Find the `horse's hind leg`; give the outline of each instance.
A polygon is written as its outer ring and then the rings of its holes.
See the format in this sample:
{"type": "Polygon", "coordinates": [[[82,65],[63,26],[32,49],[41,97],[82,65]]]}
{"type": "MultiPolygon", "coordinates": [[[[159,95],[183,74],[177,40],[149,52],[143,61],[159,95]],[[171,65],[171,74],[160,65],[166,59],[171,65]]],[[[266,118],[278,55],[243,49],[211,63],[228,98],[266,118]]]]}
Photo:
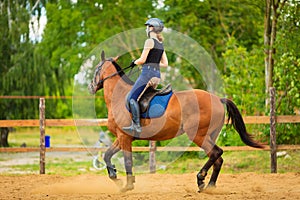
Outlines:
{"type": "Polygon", "coordinates": [[[207,187],[215,187],[218,176],[221,169],[221,167],[223,163],[223,158],[221,157],[219,157],[215,162],[213,165],[213,172],[208,185],[207,187]]]}
{"type": "MultiPolygon", "coordinates": [[[[208,149],[204,147],[202,147],[207,153],[209,150],[208,157],[209,155],[209,159],[205,164],[197,175],[197,182],[199,190],[199,192],[203,191],[203,190],[205,186],[204,180],[206,176],[208,171],[211,167],[213,165],[214,165],[214,169],[213,173],[212,178],[210,181],[211,184],[215,183],[219,173],[221,166],[222,165],[215,162],[220,158],[223,153],[223,150],[216,145],[214,145],[211,149],[211,151],[209,151],[210,148],[208,149]]],[[[221,158],[219,161],[220,161],[223,159],[221,158]]]]}
{"type": "MultiPolygon", "coordinates": [[[[214,162],[213,167],[213,172],[209,182],[208,187],[215,187],[217,179],[223,163],[223,158],[221,156],[214,162]]],[[[210,139],[211,137],[211,141],[216,141],[217,138],[222,128],[223,124],[223,121],[220,126],[214,131],[212,133],[210,139]]],[[[222,150],[221,148],[221,152],[223,152],[222,150]]],[[[221,154],[222,156],[222,153],[221,154]]]]}

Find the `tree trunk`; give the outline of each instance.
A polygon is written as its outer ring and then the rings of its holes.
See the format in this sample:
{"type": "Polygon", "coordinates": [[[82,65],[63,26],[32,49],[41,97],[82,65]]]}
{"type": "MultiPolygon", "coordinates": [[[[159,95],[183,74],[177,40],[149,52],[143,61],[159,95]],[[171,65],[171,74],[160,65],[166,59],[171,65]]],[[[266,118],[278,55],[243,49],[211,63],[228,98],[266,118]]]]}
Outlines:
{"type": "Polygon", "coordinates": [[[269,53],[268,60],[269,58],[268,65],[269,63],[268,68],[269,73],[268,76],[268,80],[267,84],[268,88],[267,87],[268,91],[272,86],[273,88],[273,75],[274,61],[273,57],[275,53],[274,43],[276,38],[276,34],[277,18],[278,18],[277,11],[277,5],[273,5],[273,13],[272,20],[271,31],[270,44],[269,53]]]}
{"type": "MultiPolygon", "coordinates": [[[[284,6],[287,1],[288,0],[283,0],[281,3],[281,0],[265,0],[266,6],[265,12],[264,31],[264,35],[265,57],[265,78],[266,94],[268,94],[270,88],[273,87],[273,79],[274,57],[275,52],[276,54],[276,50],[274,47],[275,42],[276,38],[277,27],[277,23],[280,13],[284,6]]],[[[268,109],[269,105],[269,98],[266,98],[266,109],[268,109]]]]}
{"type": "Polygon", "coordinates": [[[2,128],[1,129],[0,147],[9,147],[8,141],[9,129],[10,128],[4,127],[2,128]]]}
{"type": "MultiPolygon", "coordinates": [[[[272,0],[265,0],[266,8],[265,8],[264,27],[264,39],[265,65],[265,91],[267,95],[269,91],[269,79],[271,76],[269,75],[273,72],[269,71],[270,69],[270,62],[269,64],[270,58],[269,60],[270,52],[269,54],[271,46],[270,44],[271,30],[272,30],[271,25],[271,14],[272,0]]],[[[266,98],[265,105],[266,103],[266,110],[269,104],[269,98],[266,98]]]]}

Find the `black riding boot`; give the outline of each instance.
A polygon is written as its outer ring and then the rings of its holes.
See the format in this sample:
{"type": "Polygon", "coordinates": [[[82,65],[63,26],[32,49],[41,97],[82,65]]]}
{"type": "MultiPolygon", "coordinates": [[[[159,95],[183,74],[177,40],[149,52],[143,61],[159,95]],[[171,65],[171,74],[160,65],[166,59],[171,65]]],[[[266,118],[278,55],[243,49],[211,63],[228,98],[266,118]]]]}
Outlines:
{"type": "Polygon", "coordinates": [[[140,111],[138,103],[133,99],[131,99],[129,103],[129,105],[132,115],[132,122],[130,126],[128,127],[123,127],[123,130],[130,134],[138,134],[142,132],[142,127],[140,125],[140,111]]]}

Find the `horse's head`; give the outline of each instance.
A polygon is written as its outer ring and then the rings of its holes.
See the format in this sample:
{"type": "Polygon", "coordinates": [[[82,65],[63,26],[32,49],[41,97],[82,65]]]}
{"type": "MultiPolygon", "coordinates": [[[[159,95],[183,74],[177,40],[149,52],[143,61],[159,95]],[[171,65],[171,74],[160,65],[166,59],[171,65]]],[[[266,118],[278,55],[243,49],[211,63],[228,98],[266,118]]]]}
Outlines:
{"type": "Polygon", "coordinates": [[[94,94],[99,90],[103,88],[103,80],[101,71],[102,71],[103,66],[105,63],[105,55],[104,51],[102,51],[101,56],[101,61],[96,67],[93,78],[91,82],[88,87],[90,93],[93,94],[94,94]]]}
{"type": "Polygon", "coordinates": [[[94,74],[94,76],[91,82],[88,87],[89,90],[91,94],[94,94],[99,90],[103,88],[103,83],[106,78],[104,75],[104,72],[107,67],[108,66],[112,64],[112,61],[116,61],[118,59],[116,58],[109,60],[105,59],[105,55],[104,51],[102,51],[101,56],[101,61],[96,67],[94,74]]]}

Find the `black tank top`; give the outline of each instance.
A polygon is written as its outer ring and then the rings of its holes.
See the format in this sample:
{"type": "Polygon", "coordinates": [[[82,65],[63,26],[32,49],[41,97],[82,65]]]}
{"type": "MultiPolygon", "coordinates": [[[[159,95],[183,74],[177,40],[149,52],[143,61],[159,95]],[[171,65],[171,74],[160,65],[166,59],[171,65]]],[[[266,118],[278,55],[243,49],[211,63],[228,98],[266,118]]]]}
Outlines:
{"type": "Polygon", "coordinates": [[[152,63],[156,63],[159,64],[164,51],[164,48],[163,43],[158,42],[156,39],[152,39],[154,40],[154,46],[149,52],[145,63],[144,64],[152,63]]]}

